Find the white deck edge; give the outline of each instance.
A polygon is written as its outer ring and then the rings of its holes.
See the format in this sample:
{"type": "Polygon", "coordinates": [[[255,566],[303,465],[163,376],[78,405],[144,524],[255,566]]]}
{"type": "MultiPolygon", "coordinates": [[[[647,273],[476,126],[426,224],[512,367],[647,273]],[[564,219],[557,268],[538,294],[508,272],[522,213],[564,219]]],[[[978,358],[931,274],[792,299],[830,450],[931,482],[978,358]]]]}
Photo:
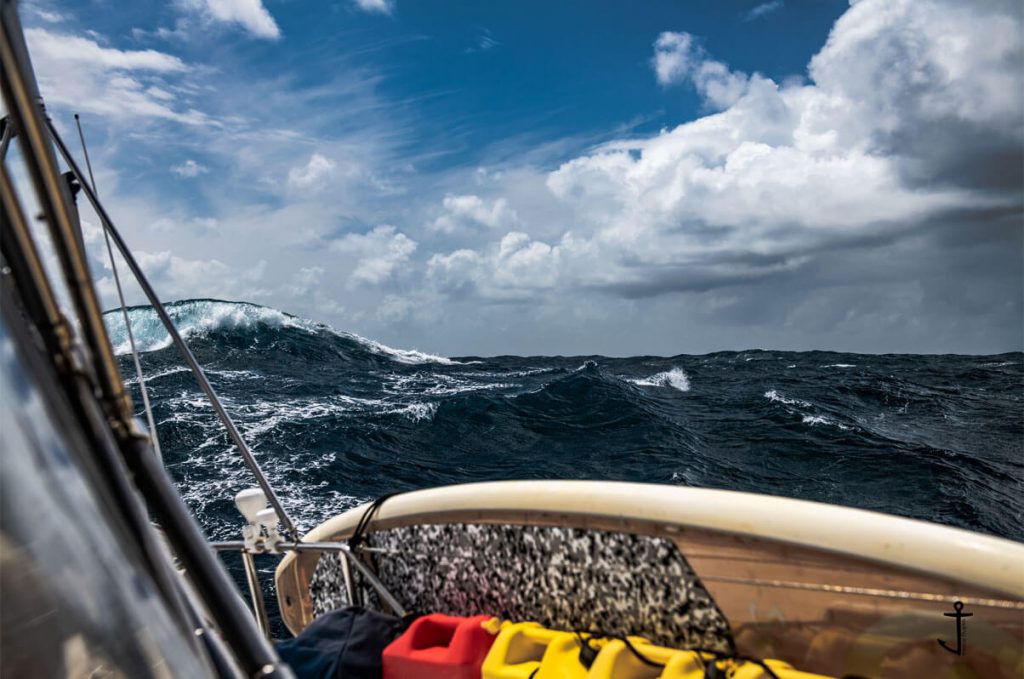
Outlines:
{"type": "MultiPolygon", "coordinates": [[[[822,503],[732,491],[660,485],[602,481],[500,481],[441,487],[404,493],[384,501],[374,519],[393,519],[456,511],[517,511],[589,515],[656,522],[684,527],[700,528],[794,544],[906,568],[1024,599],[1024,544],[960,529],[858,509],[822,503]]],[[[364,512],[365,504],[325,521],[304,537],[303,541],[322,541],[352,529],[364,512]]],[[[278,573],[289,564],[290,558],[280,564],[278,573]]]]}

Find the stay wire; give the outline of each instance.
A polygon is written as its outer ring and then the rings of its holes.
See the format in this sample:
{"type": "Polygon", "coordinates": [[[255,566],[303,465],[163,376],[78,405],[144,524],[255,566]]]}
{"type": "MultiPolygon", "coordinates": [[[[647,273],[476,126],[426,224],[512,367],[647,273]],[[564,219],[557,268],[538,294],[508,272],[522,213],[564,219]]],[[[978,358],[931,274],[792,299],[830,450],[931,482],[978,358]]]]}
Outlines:
{"type": "MultiPolygon", "coordinates": [[[[103,232],[107,251],[119,299],[121,312],[127,335],[141,394],[151,440],[153,447],[158,459],[162,462],[162,455],[151,406],[138,352],[136,347],[117,266],[114,256],[110,236],[104,227],[103,232]]],[[[79,116],[76,112],[74,116],[88,171],[93,193],[98,196],[95,180],[79,116]]]]}

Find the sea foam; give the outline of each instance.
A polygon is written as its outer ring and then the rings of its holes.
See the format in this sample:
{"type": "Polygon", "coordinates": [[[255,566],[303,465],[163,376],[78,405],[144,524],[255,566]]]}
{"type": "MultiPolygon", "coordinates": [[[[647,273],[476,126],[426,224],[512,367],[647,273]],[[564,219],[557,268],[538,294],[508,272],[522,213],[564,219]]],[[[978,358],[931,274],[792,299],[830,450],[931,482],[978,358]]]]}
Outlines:
{"type": "MultiPolygon", "coordinates": [[[[259,327],[298,329],[310,333],[326,332],[355,342],[372,352],[406,364],[434,363],[446,365],[455,365],[460,363],[448,358],[415,350],[397,349],[353,333],[338,331],[328,325],[308,320],[271,308],[249,303],[204,299],[168,303],[165,308],[179,332],[185,339],[217,331],[244,330],[259,327]]],[[[137,349],[141,352],[159,351],[171,345],[172,341],[153,308],[148,305],[128,308],[128,316],[137,349]]],[[[121,310],[106,311],[104,317],[116,356],[128,354],[131,350],[121,310]]]]}
{"type": "Polygon", "coordinates": [[[657,373],[646,378],[628,380],[632,383],[641,386],[649,386],[668,387],[673,388],[681,392],[688,392],[691,387],[689,378],[681,368],[675,367],[670,370],[657,373]]]}

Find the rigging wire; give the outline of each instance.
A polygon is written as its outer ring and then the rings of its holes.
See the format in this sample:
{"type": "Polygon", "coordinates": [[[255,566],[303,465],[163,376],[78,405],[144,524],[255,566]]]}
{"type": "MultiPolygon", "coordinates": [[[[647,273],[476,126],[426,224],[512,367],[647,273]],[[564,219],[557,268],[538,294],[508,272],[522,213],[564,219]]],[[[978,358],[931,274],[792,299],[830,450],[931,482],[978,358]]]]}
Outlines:
{"type": "MultiPolygon", "coordinates": [[[[193,374],[198,385],[205,395],[246,465],[253,474],[291,539],[296,540],[299,535],[296,527],[246,442],[220,400],[201,367],[156,294],[131,252],[89,184],[84,181],[84,175],[57,131],[51,119],[46,119],[46,128],[50,139],[69,168],[82,187],[82,191],[91,204],[113,242],[174,343],[193,374]]],[[[109,340],[103,327],[105,345],[109,350],[109,340]]],[[[117,385],[123,384],[118,371],[117,385]]]]}
{"type": "MultiPolygon", "coordinates": [[[[150,435],[154,451],[162,464],[163,459],[151,406],[140,360],[130,323],[122,287],[108,231],[104,227],[103,231],[107,251],[120,303],[120,307],[138,380],[150,435]]],[[[74,116],[89,175],[91,187],[94,194],[98,195],[90,159],[84,137],[79,115],[75,112],[74,116]]]]}

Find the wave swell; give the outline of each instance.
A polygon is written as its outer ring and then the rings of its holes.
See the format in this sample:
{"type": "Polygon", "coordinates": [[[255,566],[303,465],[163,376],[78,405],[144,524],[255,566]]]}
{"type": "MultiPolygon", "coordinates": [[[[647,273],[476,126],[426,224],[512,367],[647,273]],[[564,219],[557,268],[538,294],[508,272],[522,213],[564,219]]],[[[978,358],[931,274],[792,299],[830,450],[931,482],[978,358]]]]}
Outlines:
{"type": "MultiPolygon", "coordinates": [[[[187,300],[167,307],[273,481],[306,528],[357,502],[391,491],[491,479],[596,478],[718,487],[847,504],[956,525],[1018,539],[1024,538],[1024,499],[1017,480],[1024,477],[1024,355],[976,356],[874,356],[818,352],[745,351],[665,358],[547,357],[501,356],[462,362],[418,351],[397,349],[268,307],[215,300],[187,300]]],[[[252,481],[149,307],[133,307],[128,315],[141,349],[166,462],[211,538],[234,538],[238,528],[232,495],[252,481]]],[[[119,310],[106,315],[112,340],[122,355],[128,348],[119,310]]],[[[125,375],[133,374],[128,357],[122,358],[125,375]]]]}
{"type": "MultiPolygon", "coordinates": [[[[197,299],[168,303],[165,307],[173,323],[184,338],[199,338],[231,334],[252,339],[255,345],[266,332],[293,331],[313,337],[326,335],[355,344],[365,351],[406,364],[435,363],[449,365],[457,363],[451,359],[415,350],[396,349],[352,333],[340,332],[325,324],[304,319],[272,308],[244,302],[233,302],[211,299],[197,299]]],[[[170,346],[172,341],[154,309],[149,305],[127,308],[128,316],[137,350],[141,352],[159,351],[170,346]]],[[[128,354],[131,349],[121,310],[110,310],[103,314],[116,356],[128,354]]]]}

